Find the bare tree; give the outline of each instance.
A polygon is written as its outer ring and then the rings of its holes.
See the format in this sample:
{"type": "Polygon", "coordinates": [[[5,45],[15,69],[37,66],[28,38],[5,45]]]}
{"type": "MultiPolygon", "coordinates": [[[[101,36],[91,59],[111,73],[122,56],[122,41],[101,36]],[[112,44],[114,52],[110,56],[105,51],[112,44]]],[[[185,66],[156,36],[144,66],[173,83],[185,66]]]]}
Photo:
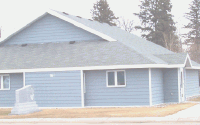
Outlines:
{"type": "Polygon", "coordinates": [[[179,37],[172,32],[168,33],[164,32],[161,32],[163,36],[162,39],[162,40],[165,45],[165,47],[169,50],[176,52],[182,52],[182,43],[180,38],[179,40],[179,37]]]}
{"type": "Polygon", "coordinates": [[[132,32],[134,29],[134,21],[132,20],[126,19],[123,17],[119,17],[121,18],[117,20],[117,26],[123,29],[128,32],[132,32]]]}

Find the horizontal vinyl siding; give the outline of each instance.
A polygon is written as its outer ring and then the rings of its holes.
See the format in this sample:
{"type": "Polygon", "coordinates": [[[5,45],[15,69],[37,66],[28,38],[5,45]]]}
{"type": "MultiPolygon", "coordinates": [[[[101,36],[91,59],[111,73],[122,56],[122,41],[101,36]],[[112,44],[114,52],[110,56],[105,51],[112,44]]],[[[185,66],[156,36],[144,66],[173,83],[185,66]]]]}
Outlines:
{"type": "Polygon", "coordinates": [[[103,39],[99,37],[86,31],[60,19],[56,17],[52,16],[48,14],[31,25],[19,33],[8,40],[5,44],[5,45],[16,44],[38,43],[57,42],[78,41],[87,41],[94,40],[92,41],[101,40],[103,39]]]}
{"type": "Polygon", "coordinates": [[[186,70],[186,77],[185,90],[185,94],[186,98],[191,96],[198,95],[199,93],[199,77],[198,70],[186,70]]]}
{"type": "Polygon", "coordinates": [[[81,107],[81,75],[80,71],[65,71],[61,72],[50,72],[30,73],[25,73],[26,81],[26,85],[32,85],[34,89],[35,95],[35,100],[39,107],[81,107]],[[50,74],[54,75],[54,77],[50,77],[50,74]]]}
{"type": "Polygon", "coordinates": [[[163,78],[163,74],[162,69],[151,69],[151,75],[152,79],[151,77],[152,95],[152,105],[154,105],[164,103],[164,89],[163,78]]]}
{"type": "Polygon", "coordinates": [[[22,72],[21,74],[19,73],[15,73],[17,74],[10,74],[10,90],[0,90],[0,107],[13,107],[15,103],[15,90],[19,89],[23,87],[23,76],[22,72]]]}
{"type": "Polygon", "coordinates": [[[112,88],[110,87],[106,87],[106,72],[105,70],[99,71],[85,71],[86,81],[85,105],[86,106],[134,106],[145,105],[149,105],[149,80],[148,69],[134,69],[132,70],[125,70],[126,72],[126,87],[116,87],[112,88]]]}
{"type": "Polygon", "coordinates": [[[178,69],[163,69],[163,73],[164,89],[164,99],[165,103],[175,102],[179,102],[178,91],[178,69]]]}

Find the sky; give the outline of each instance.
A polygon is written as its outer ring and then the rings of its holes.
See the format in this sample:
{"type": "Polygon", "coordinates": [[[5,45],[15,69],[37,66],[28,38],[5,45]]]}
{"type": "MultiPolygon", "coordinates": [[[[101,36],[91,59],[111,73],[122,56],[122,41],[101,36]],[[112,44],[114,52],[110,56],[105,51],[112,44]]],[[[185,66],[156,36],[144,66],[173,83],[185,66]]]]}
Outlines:
{"type": "MultiPolygon", "coordinates": [[[[90,12],[93,7],[93,4],[98,0],[0,0],[0,26],[2,30],[2,38],[6,37],[10,34],[31,21],[49,9],[57,10],[62,12],[66,12],[72,15],[84,17],[83,18],[91,19],[91,14],[90,12]]],[[[133,20],[135,25],[136,25],[140,24],[139,20],[135,15],[134,17],[133,13],[138,13],[140,10],[138,5],[140,4],[140,0],[107,0],[111,10],[113,11],[116,17],[123,17],[126,19],[133,20]]],[[[193,1],[191,0],[171,0],[171,2],[173,6],[172,11],[173,16],[174,14],[174,20],[176,23],[177,28],[177,32],[178,34],[182,34],[186,32],[182,27],[188,23],[188,21],[184,16],[185,13],[188,12],[189,4],[193,1]]],[[[140,31],[134,31],[133,34],[140,36],[140,31]]]]}

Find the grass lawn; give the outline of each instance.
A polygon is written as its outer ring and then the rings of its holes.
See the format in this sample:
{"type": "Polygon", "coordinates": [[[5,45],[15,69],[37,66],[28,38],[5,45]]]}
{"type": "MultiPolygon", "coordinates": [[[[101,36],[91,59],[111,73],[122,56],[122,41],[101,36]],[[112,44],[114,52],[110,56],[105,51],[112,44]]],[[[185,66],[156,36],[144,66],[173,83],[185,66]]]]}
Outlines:
{"type": "Polygon", "coordinates": [[[123,108],[85,108],[65,109],[43,109],[42,111],[26,115],[7,115],[10,113],[11,109],[0,109],[0,119],[7,119],[26,118],[86,118],[105,117],[161,117],[173,114],[178,112],[179,111],[186,109],[197,104],[193,103],[179,103],[181,104],[162,105],[164,106],[143,107],[123,108]]]}

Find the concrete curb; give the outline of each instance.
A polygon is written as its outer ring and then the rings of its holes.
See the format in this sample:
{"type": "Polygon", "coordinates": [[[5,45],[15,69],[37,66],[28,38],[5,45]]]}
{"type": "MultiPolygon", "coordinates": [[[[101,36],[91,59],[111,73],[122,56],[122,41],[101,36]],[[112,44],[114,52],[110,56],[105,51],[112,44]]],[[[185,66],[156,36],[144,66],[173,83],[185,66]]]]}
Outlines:
{"type": "Polygon", "coordinates": [[[200,122],[200,117],[181,118],[175,118],[157,117],[145,117],[123,118],[109,117],[111,118],[105,117],[107,118],[36,118],[18,119],[0,119],[0,123],[34,123],[130,123],[130,122],[134,123],[138,123],[159,122],[200,122]]]}

